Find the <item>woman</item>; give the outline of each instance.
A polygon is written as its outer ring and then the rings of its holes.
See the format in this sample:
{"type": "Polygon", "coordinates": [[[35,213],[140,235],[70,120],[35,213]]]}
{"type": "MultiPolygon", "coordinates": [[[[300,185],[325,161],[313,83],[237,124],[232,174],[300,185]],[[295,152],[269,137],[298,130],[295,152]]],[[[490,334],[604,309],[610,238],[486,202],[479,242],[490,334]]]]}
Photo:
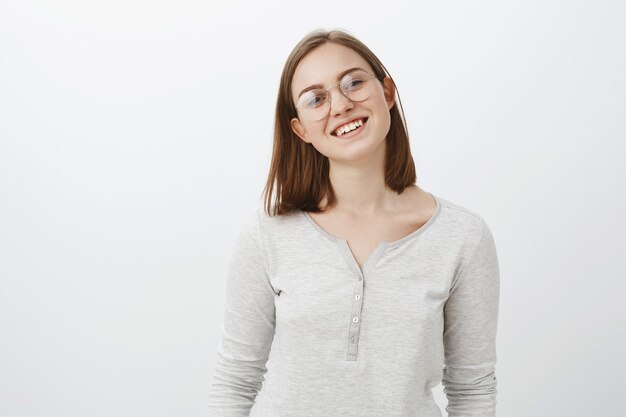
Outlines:
{"type": "Polygon", "coordinates": [[[265,194],[265,203],[242,230],[229,267],[224,325],[210,397],[211,416],[272,416],[390,416],[439,417],[443,414],[432,398],[432,388],[443,382],[449,417],[494,416],[496,403],[495,344],[499,298],[499,267],[492,233],[480,215],[418,187],[401,106],[394,83],[379,59],[360,41],[342,31],[316,31],[306,36],[292,51],[284,67],[277,102],[273,157],[265,194]]]}

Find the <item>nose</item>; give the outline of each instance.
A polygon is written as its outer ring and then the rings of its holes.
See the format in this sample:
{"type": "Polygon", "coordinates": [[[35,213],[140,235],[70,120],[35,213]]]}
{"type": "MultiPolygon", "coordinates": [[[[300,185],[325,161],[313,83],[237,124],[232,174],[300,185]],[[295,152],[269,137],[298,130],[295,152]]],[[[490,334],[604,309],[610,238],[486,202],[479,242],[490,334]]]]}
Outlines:
{"type": "Polygon", "coordinates": [[[332,116],[336,116],[341,114],[353,108],[355,104],[345,96],[337,86],[334,86],[338,88],[331,88],[328,92],[330,98],[331,106],[330,112],[332,116]]]}

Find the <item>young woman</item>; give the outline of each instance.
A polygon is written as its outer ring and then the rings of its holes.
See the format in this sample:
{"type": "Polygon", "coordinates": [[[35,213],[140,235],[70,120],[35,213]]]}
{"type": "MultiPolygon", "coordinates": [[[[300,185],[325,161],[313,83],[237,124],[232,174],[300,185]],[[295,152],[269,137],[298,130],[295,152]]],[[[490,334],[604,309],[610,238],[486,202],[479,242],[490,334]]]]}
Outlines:
{"type": "Polygon", "coordinates": [[[224,322],[210,398],[211,416],[303,417],[370,416],[441,417],[441,411],[432,397],[432,389],[442,381],[448,400],[449,417],[494,416],[496,403],[496,334],[499,299],[499,268],[493,236],[481,215],[418,187],[401,105],[394,82],[380,60],[361,42],[343,31],[316,31],[306,36],[295,47],[284,66],[277,100],[273,157],[265,192],[265,203],[242,229],[229,267],[224,322]]]}

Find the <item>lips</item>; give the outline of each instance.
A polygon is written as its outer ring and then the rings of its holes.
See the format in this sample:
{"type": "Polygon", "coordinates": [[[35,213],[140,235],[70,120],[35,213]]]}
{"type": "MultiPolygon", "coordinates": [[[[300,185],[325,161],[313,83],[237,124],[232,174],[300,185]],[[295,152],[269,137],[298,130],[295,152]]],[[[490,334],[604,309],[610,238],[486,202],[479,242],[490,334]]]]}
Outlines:
{"type": "Polygon", "coordinates": [[[340,137],[348,136],[360,130],[368,122],[368,117],[357,117],[347,122],[344,122],[337,126],[331,131],[331,135],[342,138],[340,137]]]}

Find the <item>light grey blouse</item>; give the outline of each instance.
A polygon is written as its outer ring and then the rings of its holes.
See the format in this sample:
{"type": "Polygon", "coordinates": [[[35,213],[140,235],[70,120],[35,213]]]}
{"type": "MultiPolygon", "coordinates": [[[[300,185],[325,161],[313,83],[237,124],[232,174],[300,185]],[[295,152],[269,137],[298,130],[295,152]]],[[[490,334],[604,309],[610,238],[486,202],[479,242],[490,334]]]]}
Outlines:
{"type": "Polygon", "coordinates": [[[441,411],[432,398],[432,388],[442,382],[448,401],[446,409],[450,417],[495,416],[496,400],[496,337],[499,300],[499,266],[492,232],[480,215],[431,193],[437,202],[435,213],[421,228],[396,241],[380,241],[361,269],[352,254],[346,240],[338,239],[326,232],[305,212],[299,211],[283,216],[268,216],[260,206],[241,231],[228,270],[224,318],[216,365],[209,397],[209,416],[224,417],[292,417],[371,416],[442,417],[441,411]]]}

